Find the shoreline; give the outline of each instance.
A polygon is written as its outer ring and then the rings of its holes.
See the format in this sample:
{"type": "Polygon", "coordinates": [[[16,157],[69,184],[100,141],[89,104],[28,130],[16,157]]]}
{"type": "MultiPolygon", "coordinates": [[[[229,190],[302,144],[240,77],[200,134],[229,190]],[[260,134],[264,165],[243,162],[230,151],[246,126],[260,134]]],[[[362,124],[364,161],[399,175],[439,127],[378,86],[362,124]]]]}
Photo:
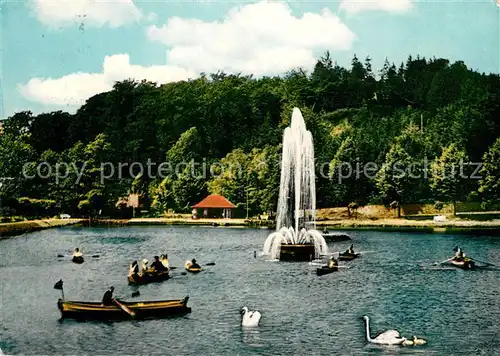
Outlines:
{"type": "MultiPolygon", "coordinates": [[[[415,220],[391,218],[389,219],[352,219],[316,221],[317,229],[321,230],[325,227],[330,230],[372,230],[402,232],[441,233],[468,233],[484,235],[500,235],[500,220],[485,221],[473,220],[459,220],[459,219],[436,223],[432,220],[415,220]]],[[[266,228],[270,230],[275,230],[274,222],[265,220],[229,219],[198,219],[194,220],[190,218],[136,218],[120,220],[110,219],[95,220],[93,226],[137,226],[160,225],[195,226],[230,227],[255,228],[266,228]]]]}
{"type": "Polygon", "coordinates": [[[38,220],[34,220],[15,222],[4,223],[0,223],[0,240],[3,239],[36,231],[66,226],[81,224],[86,220],[84,219],[42,219],[38,220]]]}
{"type": "MultiPolygon", "coordinates": [[[[436,223],[432,220],[415,220],[391,218],[387,219],[359,219],[325,220],[315,222],[319,231],[325,228],[332,232],[337,231],[374,230],[396,232],[439,233],[470,234],[500,236],[500,220],[483,221],[475,220],[463,220],[457,219],[436,223]]],[[[91,226],[119,227],[124,226],[151,226],[155,225],[176,226],[197,226],[243,228],[257,228],[275,230],[274,222],[266,220],[248,219],[198,219],[194,220],[190,218],[134,218],[132,219],[99,219],[93,220],[91,226]]],[[[85,219],[42,219],[36,220],[6,223],[0,223],[0,239],[6,238],[46,229],[76,225],[89,226],[89,221],[85,219]]]]}

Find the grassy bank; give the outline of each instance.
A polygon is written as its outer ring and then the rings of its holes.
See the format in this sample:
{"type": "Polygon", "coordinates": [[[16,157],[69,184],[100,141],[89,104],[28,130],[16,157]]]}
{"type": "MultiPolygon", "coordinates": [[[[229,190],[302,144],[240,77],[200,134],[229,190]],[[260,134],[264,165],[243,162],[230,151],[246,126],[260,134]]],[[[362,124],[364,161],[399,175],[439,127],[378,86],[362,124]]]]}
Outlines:
{"type": "Polygon", "coordinates": [[[500,235],[500,220],[482,221],[463,220],[457,219],[436,223],[432,220],[414,220],[391,218],[373,220],[369,219],[350,219],[323,221],[317,223],[318,229],[324,228],[345,230],[354,229],[371,229],[393,231],[403,231],[449,233],[464,233],[494,235],[500,235]]]}
{"type": "Polygon", "coordinates": [[[7,237],[45,229],[78,224],[83,222],[85,220],[79,219],[44,219],[40,220],[36,220],[16,222],[4,223],[0,223],[0,239],[7,237]]]}

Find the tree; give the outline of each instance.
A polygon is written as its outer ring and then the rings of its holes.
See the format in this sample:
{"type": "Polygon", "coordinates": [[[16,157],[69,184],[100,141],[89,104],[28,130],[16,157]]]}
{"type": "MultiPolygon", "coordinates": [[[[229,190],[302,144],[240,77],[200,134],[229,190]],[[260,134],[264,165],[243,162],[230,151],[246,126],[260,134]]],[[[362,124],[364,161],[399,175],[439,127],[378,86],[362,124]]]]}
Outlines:
{"type": "Polygon", "coordinates": [[[376,181],[376,185],[383,200],[387,202],[396,202],[398,207],[398,218],[401,218],[401,203],[411,200],[411,197],[413,193],[414,181],[409,173],[409,168],[412,166],[413,160],[409,153],[404,148],[401,143],[397,142],[391,146],[391,148],[387,154],[385,162],[377,174],[376,181]]]}
{"type": "Polygon", "coordinates": [[[481,172],[483,178],[480,183],[479,190],[483,197],[484,201],[489,202],[496,202],[500,201],[500,136],[484,155],[483,160],[483,166],[481,172]]]}
{"type": "Polygon", "coordinates": [[[430,178],[430,184],[435,196],[439,199],[453,203],[453,213],[456,214],[456,202],[465,197],[467,184],[466,179],[466,171],[464,171],[465,165],[468,161],[465,151],[458,148],[457,145],[452,143],[448,147],[444,148],[440,157],[432,165],[432,175],[430,178]]]}

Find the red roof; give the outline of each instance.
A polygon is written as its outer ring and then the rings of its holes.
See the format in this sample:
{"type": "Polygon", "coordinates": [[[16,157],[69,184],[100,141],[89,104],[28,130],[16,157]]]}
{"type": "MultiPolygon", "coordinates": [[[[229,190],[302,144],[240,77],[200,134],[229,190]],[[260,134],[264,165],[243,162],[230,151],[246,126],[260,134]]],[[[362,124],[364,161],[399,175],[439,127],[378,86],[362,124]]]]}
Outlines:
{"type": "Polygon", "coordinates": [[[213,194],[208,196],[200,202],[197,204],[192,206],[192,208],[220,208],[224,209],[231,208],[236,208],[236,206],[230,202],[224,197],[220,195],[216,194],[213,194]]]}

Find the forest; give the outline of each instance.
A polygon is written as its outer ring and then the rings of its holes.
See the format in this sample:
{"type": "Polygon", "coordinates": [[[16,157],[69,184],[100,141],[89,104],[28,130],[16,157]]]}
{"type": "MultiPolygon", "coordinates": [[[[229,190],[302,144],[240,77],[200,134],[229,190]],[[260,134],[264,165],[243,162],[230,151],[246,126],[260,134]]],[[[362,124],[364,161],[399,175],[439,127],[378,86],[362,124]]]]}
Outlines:
{"type": "Polygon", "coordinates": [[[386,60],[381,71],[373,72],[370,58],[360,59],[354,56],[349,68],[339,67],[327,51],[309,73],[298,68],[281,76],[257,78],[220,72],[212,74],[201,73],[200,78],[161,85],[152,82],[127,80],[114,83],[113,90],[93,96],[73,114],[58,111],[34,115],[28,111],[16,113],[1,123],[0,140],[0,215],[51,216],[62,213],[78,216],[94,215],[112,217],[129,215],[125,197],[132,193],[140,195],[143,214],[157,217],[167,211],[190,212],[192,206],[211,193],[222,194],[238,207],[242,216],[248,210],[251,215],[276,211],[279,191],[281,146],[283,131],[290,123],[293,107],[299,108],[313,136],[317,171],[316,186],[318,208],[350,205],[385,204],[479,202],[486,210],[500,203],[500,75],[472,71],[462,61],[454,62],[440,58],[409,57],[406,62],[398,65],[386,60]],[[159,171],[162,163],[176,168],[159,171]],[[356,167],[365,170],[360,174],[353,173],[356,167]],[[403,168],[409,170],[404,174],[395,174],[403,168]],[[149,173],[140,167],[152,167],[149,173]]]}

